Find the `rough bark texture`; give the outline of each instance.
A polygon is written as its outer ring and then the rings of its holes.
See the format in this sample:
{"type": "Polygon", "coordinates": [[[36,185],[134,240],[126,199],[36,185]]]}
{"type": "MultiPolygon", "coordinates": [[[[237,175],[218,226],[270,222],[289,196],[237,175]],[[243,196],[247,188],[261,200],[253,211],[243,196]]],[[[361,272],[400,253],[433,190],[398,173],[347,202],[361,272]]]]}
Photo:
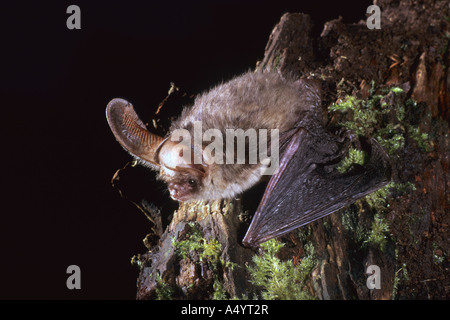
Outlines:
{"type": "MultiPolygon", "coordinates": [[[[326,23],[319,38],[311,38],[311,17],[302,13],[285,14],[270,36],[263,60],[258,63],[257,68],[270,68],[298,76],[322,80],[324,91],[324,107],[340,101],[347,95],[365,99],[382,88],[396,86],[403,89],[402,102],[411,99],[417,102],[416,107],[405,110],[407,120],[428,136],[430,148],[424,150],[412,136],[407,136],[403,147],[393,156],[393,182],[410,183],[416,187],[404,192],[391,193],[382,215],[389,226],[389,231],[385,233],[385,246],[377,246],[361,239],[357,230],[372,229],[378,212],[363,202],[329,216],[283,238],[285,246],[279,254],[279,258],[300,260],[306,243],[313,244],[317,262],[309,281],[310,290],[318,299],[439,299],[450,298],[449,263],[450,236],[449,231],[448,123],[449,119],[449,22],[450,12],[448,1],[393,1],[383,0],[376,3],[381,9],[381,30],[368,29],[364,20],[356,24],[345,24],[339,19],[326,23]],[[381,289],[369,290],[366,285],[368,265],[378,265],[381,270],[381,289]]],[[[155,223],[154,235],[147,239],[149,251],[135,259],[140,268],[137,299],[164,298],[164,290],[168,290],[170,298],[212,299],[221,291],[221,297],[251,297],[257,288],[252,288],[246,268],[255,252],[239,245],[248,222],[241,222],[244,203],[250,198],[244,195],[241,200],[206,203],[182,204],[174,214],[171,221],[163,231],[157,214],[149,214],[155,223]],[[179,244],[189,239],[194,230],[202,238],[201,243],[208,245],[219,243],[219,258],[205,254],[205,248],[182,252],[179,244]]],[[[337,125],[342,119],[324,109],[324,114],[330,127],[337,125]]],[[[155,212],[144,199],[134,201],[143,211],[155,212]]]]}
{"type": "Polygon", "coordinates": [[[153,248],[143,256],[143,263],[138,283],[138,291],[137,295],[138,299],[158,298],[158,291],[162,286],[167,285],[174,291],[170,298],[203,299],[209,299],[214,297],[214,292],[218,291],[218,281],[229,297],[240,296],[248,292],[248,280],[245,270],[242,266],[251,259],[251,252],[238,245],[237,231],[239,223],[237,207],[235,202],[223,201],[218,201],[210,203],[199,202],[194,204],[183,204],[175,213],[171,222],[159,241],[159,246],[153,248]],[[173,243],[188,240],[195,227],[200,232],[202,240],[209,241],[215,238],[220,244],[219,257],[209,256],[201,257],[202,251],[197,252],[193,249],[182,258],[173,243]],[[236,263],[237,267],[227,266],[227,262],[236,263]]]}

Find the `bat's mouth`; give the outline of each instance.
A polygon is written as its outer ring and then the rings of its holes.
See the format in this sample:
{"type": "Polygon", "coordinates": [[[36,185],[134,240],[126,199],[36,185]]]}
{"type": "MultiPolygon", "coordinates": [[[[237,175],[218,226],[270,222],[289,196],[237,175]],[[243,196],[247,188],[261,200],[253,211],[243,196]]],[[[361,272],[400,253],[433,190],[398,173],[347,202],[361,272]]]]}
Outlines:
{"type": "Polygon", "coordinates": [[[170,197],[174,200],[178,201],[183,202],[190,200],[191,196],[190,192],[184,188],[183,186],[176,184],[171,184],[169,187],[169,189],[170,197]]]}
{"type": "Polygon", "coordinates": [[[171,198],[176,201],[183,202],[184,202],[189,200],[189,197],[185,196],[186,197],[181,196],[177,196],[173,194],[172,193],[171,191],[170,196],[171,198]]]}

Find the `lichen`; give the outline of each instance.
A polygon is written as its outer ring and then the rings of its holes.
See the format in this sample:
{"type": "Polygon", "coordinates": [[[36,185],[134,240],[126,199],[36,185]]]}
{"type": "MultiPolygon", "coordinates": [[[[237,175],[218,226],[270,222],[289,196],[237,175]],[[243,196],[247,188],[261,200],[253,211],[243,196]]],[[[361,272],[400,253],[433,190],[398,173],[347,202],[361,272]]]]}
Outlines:
{"type": "Polygon", "coordinates": [[[273,239],[261,244],[262,253],[253,257],[253,266],[247,266],[251,279],[250,281],[261,289],[260,298],[267,300],[298,300],[315,299],[308,292],[305,287],[311,272],[316,263],[314,256],[314,250],[312,246],[305,246],[307,252],[301,261],[299,265],[295,266],[292,260],[282,261],[276,256],[278,252],[285,244],[273,239]]]}

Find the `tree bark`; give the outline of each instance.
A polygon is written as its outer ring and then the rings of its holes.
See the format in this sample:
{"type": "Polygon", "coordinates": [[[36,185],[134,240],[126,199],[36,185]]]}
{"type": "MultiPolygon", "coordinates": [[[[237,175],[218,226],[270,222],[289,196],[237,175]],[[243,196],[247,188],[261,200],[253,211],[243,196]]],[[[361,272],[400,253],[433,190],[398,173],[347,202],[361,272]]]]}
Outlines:
{"type": "MultiPolygon", "coordinates": [[[[393,181],[400,183],[412,183],[414,187],[403,193],[390,193],[383,217],[389,224],[385,248],[361,241],[357,230],[370,230],[378,212],[363,202],[335,213],[281,239],[287,244],[278,255],[283,259],[297,259],[307,243],[314,245],[317,262],[309,280],[310,291],[319,299],[373,299],[450,298],[449,263],[450,244],[448,211],[449,165],[448,139],[449,103],[449,23],[450,11],[447,1],[393,1],[384,0],[375,2],[381,9],[381,29],[368,29],[364,20],[355,24],[345,24],[339,19],[327,22],[319,38],[311,38],[312,21],[309,16],[301,13],[285,14],[270,35],[263,60],[256,65],[260,69],[276,69],[285,74],[322,80],[324,117],[331,128],[341,120],[325,108],[351,95],[360,99],[366,99],[374,92],[395,86],[403,89],[402,102],[413,99],[417,105],[405,111],[410,125],[419,128],[419,134],[427,133],[431,148],[425,151],[412,136],[405,135],[405,146],[392,157],[393,181]],[[379,266],[381,274],[381,289],[368,289],[366,269],[371,265],[379,266]],[[344,221],[351,218],[353,229],[344,221]]],[[[244,195],[241,200],[191,203],[181,205],[163,232],[161,221],[153,221],[156,227],[148,243],[149,251],[135,259],[140,268],[137,299],[165,298],[161,294],[168,287],[171,299],[199,299],[249,297],[258,290],[251,284],[246,266],[250,263],[255,252],[239,244],[249,220],[243,222],[245,202],[250,198],[244,195]],[[197,233],[203,245],[219,244],[219,257],[207,256],[199,249],[183,253],[177,245],[189,240],[193,232],[197,233]]],[[[159,219],[142,198],[134,202],[154,220],[159,219]]]]}

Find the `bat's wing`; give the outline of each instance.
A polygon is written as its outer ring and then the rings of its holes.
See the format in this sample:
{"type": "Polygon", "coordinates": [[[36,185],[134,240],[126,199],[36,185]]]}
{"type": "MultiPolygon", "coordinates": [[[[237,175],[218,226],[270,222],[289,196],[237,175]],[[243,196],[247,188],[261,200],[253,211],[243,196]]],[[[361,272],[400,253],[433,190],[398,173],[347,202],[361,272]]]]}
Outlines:
{"type": "Polygon", "coordinates": [[[245,246],[255,246],[272,238],[282,235],[336,211],[346,206],[387,184],[390,179],[390,166],[388,156],[379,144],[374,140],[370,140],[370,159],[364,167],[356,166],[346,173],[342,174],[335,169],[330,170],[326,163],[319,161],[326,158],[319,151],[320,142],[309,134],[307,130],[300,128],[292,137],[287,146],[280,161],[279,167],[270,180],[260,204],[254,216],[243,242],[245,246]]]}

